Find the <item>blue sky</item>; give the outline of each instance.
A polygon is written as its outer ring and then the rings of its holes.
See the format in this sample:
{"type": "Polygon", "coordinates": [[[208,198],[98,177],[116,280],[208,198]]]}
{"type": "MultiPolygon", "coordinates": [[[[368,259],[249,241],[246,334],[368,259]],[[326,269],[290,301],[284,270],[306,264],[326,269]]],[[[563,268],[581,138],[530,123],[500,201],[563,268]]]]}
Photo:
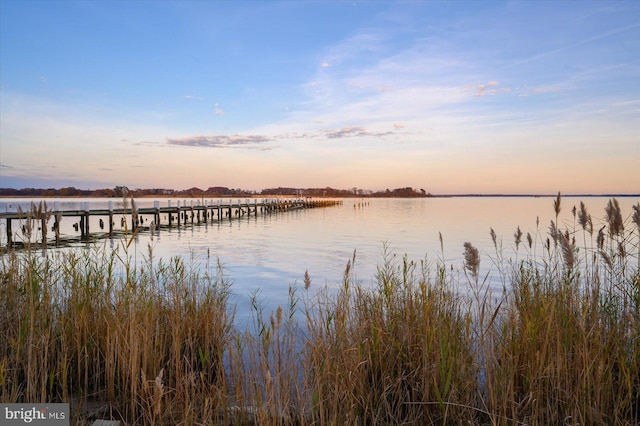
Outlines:
{"type": "Polygon", "coordinates": [[[180,189],[215,186],[256,189],[279,186],[383,189],[410,186],[434,193],[639,193],[640,185],[640,1],[435,1],[431,2],[247,1],[56,1],[0,0],[0,187],[110,187],[118,185],[180,189]]]}

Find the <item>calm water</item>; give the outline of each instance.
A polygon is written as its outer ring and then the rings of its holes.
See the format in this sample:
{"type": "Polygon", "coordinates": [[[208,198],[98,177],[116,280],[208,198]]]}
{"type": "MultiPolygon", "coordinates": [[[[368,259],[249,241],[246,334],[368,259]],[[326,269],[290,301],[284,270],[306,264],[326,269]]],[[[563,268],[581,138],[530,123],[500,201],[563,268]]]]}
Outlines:
{"type": "MultiPolygon", "coordinates": [[[[421,199],[345,199],[342,206],[289,212],[192,226],[159,231],[153,238],[148,231],[139,234],[132,245],[136,249],[138,260],[142,260],[152,246],[154,257],[169,260],[173,255],[191,259],[196,267],[204,267],[209,256],[214,262],[218,257],[234,283],[233,288],[241,307],[251,292],[259,289],[266,305],[285,303],[289,285],[302,282],[305,271],[309,272],[314,287],[339,285],[346,264],[356,250],[355,277],[365,284],[373,282],[377,266],[383,261],[383,249],[385,245],[397,256],[407,255],[410,260],[442,261],[458,270],[462,268],[463,245],[467,240],[479,249],[482,257],[481,266],[492,278],[491,259],[496,253],[489,233],[492,226],[503,243],[505,257],[514,256],[515,247],[513,235],[519,225],[524,234],[542,235],[545,239],[550,220],[555,218],[552,197],[453,197],[421,199]],[[440,233],[444,241],[441,250],[440,233]],[[540,233],[536,232],[538,218],[540,233]]],[[[570,210],[584,201],[593,218],[597,233],[609,198],[597,197],[563,197],[560,221],[562,228],[574,229],[574,219],[570,210]]],[[[91,208],[107,208],[108,199],[58,199],[59,209],[78,209],[84,201],[91,208]]],[[[0,199],[0,211],[15,211],[18,205],[28,210],[31,199],[0,199]]],[[[639,197],[619,197],[625,219],[631,215],[633,205],[640,201],[639,197]]],[[[79,235],[73,228],[73,218],[63,218],[61,229],[64,234],[79,235]]],[[[160,200],[160,206],[167,206],[167,199],[136,199],[137,207],[152,207],[155,200],[160,200]]],[[[105,239],[91,244],[116,247],[122,243],[120,239],[105,239]]],[[[6,245],[6,225],[3,219],[0,223],[0,244],[6,245]]],[[[98,218],[91,218],[91,232],[99,230],[98,218]]],[[[90,244],[77,242],[74,246],[83,249],[90,244]]],[[[47,204],[52,209],[55,201],[48,198],[47,204]]],[[[117,201],[113,201],[116,208],[121,206],[117,201]]]]}

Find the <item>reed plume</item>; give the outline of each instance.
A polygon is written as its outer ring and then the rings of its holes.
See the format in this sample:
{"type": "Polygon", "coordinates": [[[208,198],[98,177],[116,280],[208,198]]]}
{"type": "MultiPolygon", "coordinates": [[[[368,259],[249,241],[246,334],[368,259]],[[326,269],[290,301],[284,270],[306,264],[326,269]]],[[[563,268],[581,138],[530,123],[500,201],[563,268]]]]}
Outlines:
{"type": "Polygon", "coordinates": [[[550,221],[549,232],[548,230],[549,235],[553,240],[555,245],[557,246],[560,232],[557,227],[555,222],[552,220],[550,221]]]}
{"type": "Polygon", "coordinates": [[[307,290],[310,288],[311,284],[311,279],[307,269],[306,271],[305,269],[304,280],[303,279],[304,284],[304,289],[307,290]]]}
{"type": "Polygon", "coordinates": [[[583,230],[585,230],[591,234],[593,233],[593,225],[591,215],[587,211],[585,204],[581,200],[580,204],[580,208],[578,212],[578,222],[581,226],[583,230]]]}
{"type": "Polygon", "coordinates": [[[607,252],[601,249],[600,252],[599,252],[606,266],[611,270],[613,270],[614,267],[613,262],[611,258],[607,252]]]}
{"type": "Polygon", "coordinates": [[[518,225],[517,230],[514,234],[515,241],[516,247],[516,251],[517,251],[521,242],[522,236],[523,234],[519,226],[518,225]]]}
{"type": "Polygon", "coordinates": [[[598,233],[596,240],[598,249],[601,250],[604,248],[605,238],[604,230],[606,229],[606,226],[602,226],[604,227],[601,227],[598,233]]]}
{"type": "Polygon", "coordinates": [[[605,210],[606,214],[606,218],[609,225],[609,233],[611,237],[613,237],[622,234],[624,231],[624,225],[623,221],[620,207],[618,201],[614,198],[609,201],[605,210]]]}
{"type": "Polygon", "coordinates": [[[557,196],[553,203],[553,207],[557,218],[558,217],[561,211],[561,194],[562,193],[558,192],[557,196]]]}
{"type": "Polygon", "coordinates": [[[464,246],[464,267],[472,276],[475,282],[478,280],[480,262],[480,258],[478,250],[469,242],[465,242],[463,246],[464,246]]]}
{"type": "Polygon", "coordinates": [[[559,235],[560,246],[562,250],[563,259],[568,270],[573,270],[575,263],[575,243],[566,230],[565,233],[560,232],[559,235]]]}

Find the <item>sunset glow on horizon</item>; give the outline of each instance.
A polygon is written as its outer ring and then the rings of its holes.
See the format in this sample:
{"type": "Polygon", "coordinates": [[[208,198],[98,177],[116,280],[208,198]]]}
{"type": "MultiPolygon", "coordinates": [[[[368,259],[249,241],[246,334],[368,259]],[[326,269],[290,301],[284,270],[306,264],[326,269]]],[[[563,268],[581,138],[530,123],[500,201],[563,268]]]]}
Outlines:
{"type": "Polygon", "coordinates": [[[0,187],[113,187],[186,189],[192,187],[222,186],[252,190],[282,186],[382,189],[411,186],[435,194],[476,193],[640,193],[640,2],[624,1],[452,1],[397,2],[263,1],[0,1],[0,187]]]}

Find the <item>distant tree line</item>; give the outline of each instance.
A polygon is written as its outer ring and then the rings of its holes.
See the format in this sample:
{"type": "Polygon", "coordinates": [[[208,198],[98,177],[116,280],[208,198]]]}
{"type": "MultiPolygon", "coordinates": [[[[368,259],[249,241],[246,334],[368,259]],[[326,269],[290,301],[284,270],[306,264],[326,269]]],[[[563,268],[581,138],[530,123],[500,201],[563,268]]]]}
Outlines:
{"type": "Polygon", "coordinates": [[[370,196],[375,197],[429,197],[433,194],[428,193],[423,189],[417,190],[410,187],[405,187],[392,190],[387,189],[384,191],[375,192],[370,196]]]}
{"type": "Polygon", "coordinates": [[[330,187],[322,188],[295,188],[279,187],[277,188],[263,189],[260,195],[295,195],[307,197],[352,197],[356,196],[361,197],[426,197],[433,196],[423,189],[417,190],[411,187],[399,188],[392,190],[388,189],[381,191],[372,191],[358,188],[346,189],[335,189],[330,187]]]}
{"type": "Polygon", "coordinates": [[[211,196],[224,196],[257,195],[256,191],[252,191],[240,189],[232,189],[224,187],[211,187],[205,190],[195,187],[183,190],[163,189],[164,188],[141,189],[142,188],[131,189],[125,186],[117,186],[113,188],[91,189],[80,189],[73,187],[40,189],[42,188],[25,188],[21,189],[9,188],[0,188],[0,196],[27,196],[31,197],[42,196],[75,197],[143,197],[147,196],[158,197],[171,197],[186,196],[190,197],[211,196]]]}
{"type": "Polygon", "coordinates": [[[36,188],[24,188],[20,189],[10,188],[0,188],[0,195],[3,196],[59,196],[61,197],[74,196],[78,197],[83,196],[89,196],[108,197],[115,196],[112,189],[106,189],[86,190],[78,189],[74,187],[65,187],[60,189],[50,188],[46,189],[36,188]]]}
{"type": "Polygon", "coordinates": [[[117,198],[128,197],[201,197],[210,196],[219,197],[230,196],[253,196],[258,195],[271,196],[336,197],[425,197],[432,196],[423,189],[417,190],[410,187],[391,189],[376,192],[357,188],[347,189],[337,189],[329,187],[321,188],[299,188],[285,187],[271,188],[255,191],[240,189],[235,189],[219,186],[215,186],[204,189],[194,187],[183,190],[164,189],[160,188],[144,189],[131,189],[125,186],[117,186],[112,188],[95,189],[91,190],[72,187],[42,189],[38,188],[25,188],[21,189],[7,188],[0,188],[0,196],[14,196],[37,197],[41,196],[54,197],[113,197],[117,198]]]}

